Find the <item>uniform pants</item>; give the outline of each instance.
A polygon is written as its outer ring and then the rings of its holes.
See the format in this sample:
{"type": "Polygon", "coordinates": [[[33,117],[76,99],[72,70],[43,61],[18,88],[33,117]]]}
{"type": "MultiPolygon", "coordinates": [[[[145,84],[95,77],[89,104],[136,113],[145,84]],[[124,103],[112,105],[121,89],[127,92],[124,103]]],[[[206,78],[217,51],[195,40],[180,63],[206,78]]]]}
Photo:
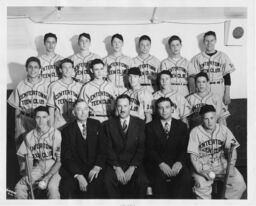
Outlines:
{"type": "MultiPolygon", "coordinates": [[[[235,168],[234,175],[230,175],[227,182],[225,197],[227,199],[240,199],[242,195],[246,188],[245,182],[240,172],[235,168]]],[[[202,176],[195,173],[193,175],[195,181],[195,185],[193,188],[193,190],[196,195],[197,199],[211,199],[212,189],[213,180],[207,180],[203,177],[202,176]]]]}
{"type": "MultiPolygon", "coordinates": [[[[49,170],[55,162],[54,160],[46,160],[44,161],[40,161],[38,165],[34,167],[31,171],[32,182],[33,184],[37,181],[43,178],[43,177],[49,170]]],[[[60,173],[55,173],[50,179],[47,186],[47,197],[50,199],[60,199],[59,188],[59,183],[61,178],[59,174],[60,173]]],[[[16,197],[18,199],[27,199],[28,197],[28,192],[29,188],[27,180],[27,176],[23,176],[20,180],[16,185],[15,187],[16,197]]]]}

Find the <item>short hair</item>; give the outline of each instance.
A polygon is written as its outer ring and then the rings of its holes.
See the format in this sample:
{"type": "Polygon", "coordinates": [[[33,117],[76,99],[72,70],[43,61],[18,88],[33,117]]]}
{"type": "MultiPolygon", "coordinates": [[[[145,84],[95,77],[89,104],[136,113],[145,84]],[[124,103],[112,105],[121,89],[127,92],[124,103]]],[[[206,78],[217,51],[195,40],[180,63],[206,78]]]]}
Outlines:
{"type": "Polygon", "coordinates": [[[156,108],[158,108],[158,106],[161,102],[165,102],[166,101],[170,103],[171,107],[175,106],[175,105],[171,100],[170,98],[166,97],[161,97],[158,99],[157,100],[155,104],[156,108]]]}
{"type": "Polygon", "coordinates": [[[34,111],[34,116],[35,118],[38,112],[42,112],[42,111],[47,113],[49,116],[49,107],[47,106],[39,106],[35,108],[34,111]]]}
{"type": "Polygon", "coordinates": [[[141,76],[141,72],[139,68],[140,67],[131,67],[128,71],[128,75],[133,74],[131,75],[136,75],[141,76]]]}
{"type": "Polygon", "coordinates": [[[91,61],[90,66],[92,69],[94,65],[98,64],[102,64],[104,67],[104,62],[100,59],[95,59],[91,61]]]}
{"type": "Polygon", "coordinates": [[[30,62],[34,62],[38,63],[39,67],[40,68],[41,68],[41,64],[39,59],[37,57],[31,56],[33,57],[29,57],[26,61],[25,66],[27,68],[30,62]]]}
{"type": "Polygon", "coordinates": [[[82,37],[84,37],[90,40],[91,42],[91,37],[89,33],[81,33],[78,38],[78,42],[82,37]]]}
{"type": "Polygon", "coordinates": [[[44,35],[44,44],[46,42],[47,38],[51,37],[55,39],[57,43],[57,38],[56,34],[52,33],[48,33],[44,35]]]}
{"type": "Polygon", "coordinates": [[[111,38],[111,44],[113,42],[114,38],[117,38],[123,42],[124,40],[123,41],[123,36],[122,35],[117,33],[118,34],[114,34],[111,38]]]}
{"type": "Polygon", "coordinates": [[[116,105],[119,99],[128,99],[129,103],[131,102],[131,99],[129,95],[125,94],[120,94],[122,95],[117,96],[116,101],[116,105]]]}
{"type": "Polygon", "coordinates": [[[65,63],[71,63],[72,65],[72,67],[74,67],[74,63],[71,59],[67,58],[64,58],[64,59],[60,61],[60,65],[59,65],[61,69],[63,67],[61,66],[65,63]]]}
{"type": "Polygon", "coordinates": [[[205,114],[209,112],[216,112],[216,110],[213,105],[209,105],[207,104],[203,106],[202,106],[199,112],[199,115],[203,116],[205,114]]]}
{"type": "Polygon", "coordinates": [[[164,74],[170,76],[170,79],[172,77],[170,71],[166,70],[164,70],[160,72],[159,75],[159,80],[162,74],[163,76],[164,74]]]}
{"type": "Polygon", "coordinates": [[[205,33],[203,38],[205,41],[206,36],[211,36],[211,35],[215,37],[215,39],[217,39],[216,34],[214,31],[209,31],[205,33]]]}
{"type": "Polygon", "coordinates": [[[84,100],[86,99],[78,98],[73,104],[73,110],[77,105],[78,104],[82,102],[86,103],[86,104],[88,107],[89,109],[89,107],[86,101],[84,100]]]}
{"type": "Polygon", "coordinates": [[[198,73],[195,77],[195,83],[199,77],[205,77],[208,83],[209,79],[208,74],[202,71],[203,72],[198,73]]]}
{"type": "Polygon", "coordinates": [[[150,37],[146,35],[142,35],[139,39],[139,43],[144,40],[148,40],[151,44],[151,38],[150,37]]]}
{"type": "Polygon", "coordinates": [[[176,35],[174,35],[170,37],[168,41],[168,45],[170,45],[172,41],[177,40],[181,43],[182,43],[182,41],[180,37],[176,35]]]}

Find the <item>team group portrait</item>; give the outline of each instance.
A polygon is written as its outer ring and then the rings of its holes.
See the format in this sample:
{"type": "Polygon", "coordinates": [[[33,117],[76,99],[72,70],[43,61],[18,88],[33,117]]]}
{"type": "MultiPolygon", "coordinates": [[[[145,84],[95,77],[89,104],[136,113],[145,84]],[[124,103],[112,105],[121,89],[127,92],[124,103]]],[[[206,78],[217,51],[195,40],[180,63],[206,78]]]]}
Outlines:
{"type": "MultiPolygon", "coordinates": [[[[247,68],[239,68],[245,54],[241,54],[241,59],[232,57],[233,53],[238,56],[236,48],[222,45],[226,25],[204,23],[200,26],[191,23],[189,30],[186,24],[177,25],[164,23],[150,25],[151,30],[141,29],[135,34],[131,33],[138,28],[132,25],[113,26],[113,33],[110,24],[107,30],[101,25],[77,25],[78,30],[72,30],[76,25],[57,24],[30,22],[26,19],[16,19],[13,15],[24,10],[9,8],[7,21],[9,37],[9,65],[11,83],[7,93],[7,199],[247,199],[246,130],[246,107],[239,113],[242,103],[246,102],[246,97],[234,97],[236,85],[242,84],[234,75],[247,68]],[[28,29],[19,33],[18,21],[28,29]],[[74,52],[65,52],[70,42],[74,52]],[[18,41],[20,35],[27,39],[24,44],[18,41]],[[131,47],[135,51],[132,56],[127,52],[131,47]],[[104,45],[101,50],[94,49],[99,44],[104,45]],[[188,46],[187,39],[197,48],[188,46]],[[170,35],[161,34],[162,29],[170,35]],[[63,36],[71,40],[65,42],[63,36]],[[16,53],[18,63],[14,63],[16,53]]],[[[65,8],[56,7],[57,19],[65,18],[65,8]]],[[[243,34],[239,29],[234,34],[234,40],[239,40],[243,34]]],[[[154,9],[153,16],[162,13],[154,9]]],[[[155,21],[161,17],[152,16],[155,21]]]]}

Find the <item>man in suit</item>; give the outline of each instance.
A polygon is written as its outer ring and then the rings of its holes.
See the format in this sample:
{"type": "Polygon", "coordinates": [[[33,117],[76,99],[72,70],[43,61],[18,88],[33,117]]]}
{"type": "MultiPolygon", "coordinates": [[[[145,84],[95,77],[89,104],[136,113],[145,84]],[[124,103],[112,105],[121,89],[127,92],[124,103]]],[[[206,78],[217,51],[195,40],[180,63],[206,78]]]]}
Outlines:
{"type": "Polygon", "coordinates": [[[147,155],[148,159],[152,162],[154,180],[153,181],[153,193],[156,198],[165,198],[182,199],[191,198],[192,190],[192,179],[188,169],[186,165],[187,156],[186,152],[188,139],[188,131],[185,123],[180,120],[172,118],[173,107],[174,105],[172,101],[167,97],[160,97],[156,102],[156,107],[159,117],[154,120],[146,125],[146,147],[147,155]]]}
{"type": "Polygon", "coordinates": [[[148,182],[143,167],[142,162],[144,155],[144,141],[145,137],[144,132],[144,121],[136,117],[130,115],[131,101],[129,96],[125,94],[117,96],[116,103],[116,108],[117,116],[110,119],[104,123],[104,133],[106,136],[108,142],[107,161],[107,167],[105,176],[104,180],[108,197],[111,198],[122,198],[128,193],[129,197],[134,198],[145,198],[146,190],[148,182]],[[122,194],[122,191],[126,191],[126,194],[122,194]],[[136,194],[131,194],[134,192],[136,194]]]}
{"type": "Polygon", "coordinates": [[[103,171],[105,163],[105,156],[104,147],[106,144],[104,141],[104,137],[101,132],[102,131],[100,121],[88,118],[89,107],[83,99],[79,99],[74,103],[73,113],[76,118],[76,120],[66,125],[61,132],[63,139],[61,146],[61,158],[62,166],[60,172],[62,179],[60,185],[60,193],[62,199],[66,199],[73,195],[76,198],[101,198],[102,192],[103,176],[103,171]]]}

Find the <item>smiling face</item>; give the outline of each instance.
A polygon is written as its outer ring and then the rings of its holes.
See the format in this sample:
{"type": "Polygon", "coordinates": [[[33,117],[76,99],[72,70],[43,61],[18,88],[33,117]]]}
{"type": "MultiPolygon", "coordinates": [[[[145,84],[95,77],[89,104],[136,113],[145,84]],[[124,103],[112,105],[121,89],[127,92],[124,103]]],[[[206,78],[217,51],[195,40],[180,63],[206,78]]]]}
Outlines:
{"type": "Polygon", "coordinates": [[[206,113],[202,116],[203,124],[204,127],[209,130],[213,130],[215,128],[217,120],[216,113],[214,112],[208,112],[206,113]]]}
{"type": "Polygon", "coordinates": [[[151,48],[151,44],[149,40],[141,40],[139,44],[139,49],[142,54],[149,54],[150,48],[151,48]]]}
{"type": "Polygon", "coordinates": [[[115,52],[121,52],[123,45],[123,41],[118,38],[114,38],[111,44],[112,44],[112,46],[115,52]]]}
{"type": "Polygon", "coordinates": [[[35,78],[39,77],[41,69],[40,71],[40,67],[38,63],[34,61],[30,61],[32,62],[29,62],[27,68],[26,67],[27,75],[29,78],[35,78]]]}
{"type": "Polygon", "coordinates": [[[81,36],[78,42],[78,45],[81,50],[85,50],[85,51],[89,50],[89,46],[90,48],[91,43],[90,39],[87,38],[83,36],[81,36]]]}
{"type": "Polygon", "coordinates": [[[205,92],[207,90],[208,82],[206,78],[202,76],[201,76],[197,78],[196,82],[196,86],[199,92],[205,92]]]}
{"type": "Polygon", "coordinates": [[[131,106],[129,100],[126,98],[121,98],[120,100],[119,98],[116,104],[117,113],[120,118],[124,119],[130,115],[130,108],[131,106]]]}
{"type": "Polygon", "coordinates": [[[89,113],[89,108],[87,104],[85,104],[87,103],[82,101],[78,103],[77,103],[73,110],[73,113],[76,118],[80,121],[82,122],[87,120],[89,113]]]}
{"type": "Polygon", "coordinates": [[[161,74],[160,79],[160,86],[162,89],[166,89],[170,88],[171,82],[171,77],[167,74],[161,74]]]}
{"type": "Polygon", "coordinates": [[[158,113],[161,119],[166,120],[170,119],[172,117],[173,107],[172,109],[171,105],[169,101],[163,101],[157,104],[158,108],[157,106],[158,113]]]}
{"type": "Polygon", "coordinates": [[[72,78],[71,77],[73,76],[74,70],[74,69],[71,63],[70,62],[66,62],[64,63],[63,63],[60,69],[61,74],[62,72],[62,77],[72,78]]]}
{"type": "Polygon", "coordinates": [[[208,36],[205,36],[204,40],[204,44],[206,48],[206,52],[210,53],[215,51],[215,48],[216,40],[215,36],[211,35],[206,35],[208,36]]]}
{"type": "Polygon", "coordinates": [[[56,45],[57,43],[56,39],[52,37],[48,37],[45,41],[44,44],[47,52],[54,52],[55,50],[56,45]]]}
{"type": "Polygon", "coordinates": [[[140,85],[140,76],[139,75],[129,74],[128,79],[130,84],[132,88],[134,88],[140,85]]]}
{"type": "Polygon", "coordinates": [[[179,55],[181,50],[182,46],[181,42],[178,40],[175,40],[171,41],[171,42],[169,46],[172,54],[177,55],[179,55]]]}
{"type": "Polygon", "coordinates": [[[49,116],[49,114],[47,112],[43,111],[38,111],[36,114],[35,118],[36,124],[39,129],[43,129],[48,126],[49,116]]]}
{"type": "Polygon", "coordinates": [[[104,72],[104,68],[103,64],[99,63],[100,64],[95,64],[92,69],[93,74],[95,79],[102,79],[103,77],[104,72]]]}

